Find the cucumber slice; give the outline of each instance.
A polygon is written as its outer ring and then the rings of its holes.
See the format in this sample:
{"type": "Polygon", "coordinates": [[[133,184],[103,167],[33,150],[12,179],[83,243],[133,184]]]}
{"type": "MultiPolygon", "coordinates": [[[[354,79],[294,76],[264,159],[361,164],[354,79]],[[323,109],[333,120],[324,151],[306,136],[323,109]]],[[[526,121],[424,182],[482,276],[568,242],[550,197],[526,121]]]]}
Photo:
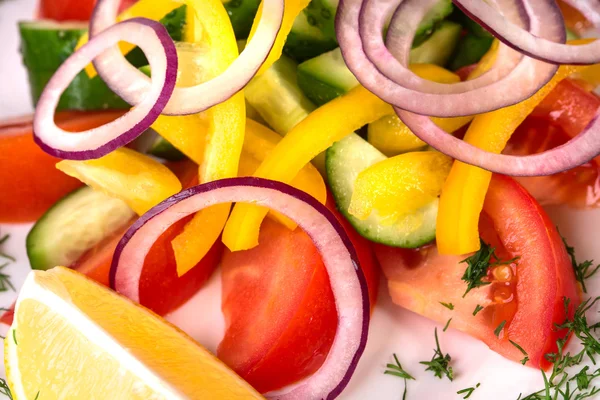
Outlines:
{"type": "Polygon", "coordinates": [[[229,16],[237,39],[246,39],[249,34],[261,0],[222,0],[224,6],[229,16]]]}
{"type": "Polygon", "coordinates": [[[440,25],[438,29],[433,33],[429,39],[422,44],[411,51],[410,58],[411,63],[428,63],[443,66],[447,64],[455,50],[457,44],[460,38],[462,30],[462,26],[456,23],[449,21],[443,21],[440,25]]]}
{"type": "Polygon", "coordinates": [[[466,66],[474,64],[480,61],[483,56],[488,52],[494,40],[493,36],[485,37],[481,37],[471,33],[467,33],[464,37],[461,38],[457,46],[456,50],[450,63],[449,68],[454,71],[466,66]]]}
{"type": "Polygon", "coordinates": [[[332,145],[326,154],[326,167],[329,184],[338,209],[362,236],[374,242],[390,246],[406,248],[416,248],[432,241],[435,237],[437,212],[439,203],[438,199],[391,225],[381,223],[381,220],[374,211],[367,220],[360,220],[348,213],[348,209],[354,188],[354,183],[359,173],[369,167],[388,158],[355,133],[332,145]]]}
{"type": "Polygon", "coordinates": [[[303,12],[298,15],[286,40],[286,43],[283,50],[286,55],[299,62],[309,59],[333,49],[338,45],[335,37],[329,37],[320,29],[316,25],[311,24],[312,20],[303,12]]]}
{"type": "Polygon", "coordinates": [[[283,55],[277,62],[262,75],[253,79],[245,88],[244,93],[247,101],[275,131],[284,136],[288,132],[317,107],[307,98],[299,87],[297,81],[297,66],[295,62],[283,55]]]}
{"type": "Polygon", "coordinates": [[[77,260],[81,255],[112,234],[123,227],[136,215],[123,201],[108,196],[89,187],[83,187],[65,196],[49,209],[37,222],[27,236],[26,247],[29,260],[33,269],[46,270],[59,265],[68,266],[77,260]]]}
{"type": "Polygon", "coordinates": [[[299,86],[309,99],[320,106],[347,92],[358,85],[359,83],[355,77],[346,66],[339,48],[338,48],[306,61],[298,66],[298,73],[297,80],[299,86]]]}
{"type": "MultiPolygon", "coordinates": [[[[62,23],[41,20],[19,23],[19,30],[21,38],[21,50],[24,64],[27,70],[33,102],[35,106],[44,88],[59,66],[73,53],[79,38],[88,30],[85,25],[73,23],[62,23]]],[[[83,70],[71,83],[60,99],[57,110],[82,110],[127,109],[131,106],[114,94],[98,76],[90,79],[83,70]]],[[[186,16],[186,6],[182,6],[165,16],[161,21],[167,28],[174,40],[182,40],[186,16]]],[[[127,55],[127,59],[137,67],[147,65],[147,61],[141,50],[136,48],[127,55]]]]}
{"type": "MultiPolygon", "coordinates": [[[[299,64],[297,81],[299,86],[307,97],[316,104],[320,106],[356,87],[359,83],[344,63],[340,48],[336,49],[299,64]]],[[[444,65],[453,53],[455,46],[459,39],[462,27],[455,23],[444,21],[429,39],[420,46],[415,48],[411,52],[411,63],[426,63],[444,65]]]]}
{"type": "Polygon", "coordinates": [[[435,6],[426,14],[416,31],[412,46],[417,47],[426,41],[437,29],[440,23],[450,15],[452,14],[454,7],[451,0],[439,0],[435,6]]]}

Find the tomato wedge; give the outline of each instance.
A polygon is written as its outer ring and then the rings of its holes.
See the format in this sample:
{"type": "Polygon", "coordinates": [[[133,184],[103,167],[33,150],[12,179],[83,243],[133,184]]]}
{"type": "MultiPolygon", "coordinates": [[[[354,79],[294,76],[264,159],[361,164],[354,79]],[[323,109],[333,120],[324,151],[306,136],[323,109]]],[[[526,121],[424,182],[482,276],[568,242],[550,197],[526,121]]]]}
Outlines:
{"type": "MultiPolygon", "coordinates": [[[[258,390],[264,393],[290,384],[315,372],[324,361],[334,339],[337,323],[337,313],[328,277],[320,256],[308,235],[299,229],[292,231],[267,218],[261,227],[259,245],[251,250],[232,253],[226,250],[222,262],[222,277],[223,287],[222,308],[226,322],[225,336],[218,348],[217,355],[258,390]]],[[[370,245],[345,223],[345,227],[357,251],[368,284],[371,303],[375,304],[378,282],[378,271],[370,245]]],[[[330,210],[336,209],[328,202],[330,210]]]]}
{"type": "MultiPolygon", "coordinates": [[[[539,153],[563,144],[579,134],[593,118],[600,106],[600,98],[586,90],[578,81],[568,79],[561,82],[545,99],[517,130],[509,142],[504,154],[523,155],[539,153]]],[[[580,208],[600,206],[600,156],[581,166],[552,176],[519,178],[518,181],[543,205],[552,205],[567,204],[571,206],[580,208]]]]}
{"type": "MultiPolygon", "coordinates": [[[[54,165],[60,160],[43,152],[33,140],[32,119],[21,119],[17,120],[10,120],[5,123],[0,122],[0,194],[0,223],[19,223],[36,221],[51,206],[62,197],[83,184],[76,179],[72,178],[57,170],[54,165]]],[[[56,118],[58,125],[67,130],[76,131],[85,130],[105,124],[122,115],[124,112],[102,112],[98,113],[60,113],[56,118]]]]}
{"type": "MultiPolygon", "coordinates": [[[[43,19],[52,19],[58,21],[88,21],[90,18],[95,6],[96,0],[42,0],[39,9],[39,17],[43,19]]],[[[133,4],[138,0],[121,0],[120,10],[124,10],[133,4]]]]}
{"type": "Polygon", "coordinates": [[[483,240],[496,248],[496,253],[502,261],[520,257],[514,264],[490,268],[488,278],[491,284],[472,290],[463,298],[467,285],[461,278],[467,266],[459,262],[467,256],[447,256],[439,255],[434,245],[417,250],[396,249],[383,246],[376,246],[376,255],[388,280],[388,287],[393,300],[396,304],[444,324],[451,317],[451,327],[467,333],[483,341],[493,350],[507,358],[517,361],[522,359],[523,355],[509,340],[518,344],[528,353],[529,359],[527,365],[537,368],[550,366],[544,355],[556,351],[556,340],[566,333],[554,330],[554,324],[563,322],[565,317],[563,298],[571,298],[570,317],[580,301],[579,291],[568,255],[556,228],[545,212],[530,194],[512,178],[494,174],[485,202],[480,229],[483,240]],[[452,303],[455,307],[452,312],[439,303],[452,303]],[[504,321],[505,325],[497,337],[494,332],[504,321]],[[485,308],[473,316],[476,306],[485,308]]]}

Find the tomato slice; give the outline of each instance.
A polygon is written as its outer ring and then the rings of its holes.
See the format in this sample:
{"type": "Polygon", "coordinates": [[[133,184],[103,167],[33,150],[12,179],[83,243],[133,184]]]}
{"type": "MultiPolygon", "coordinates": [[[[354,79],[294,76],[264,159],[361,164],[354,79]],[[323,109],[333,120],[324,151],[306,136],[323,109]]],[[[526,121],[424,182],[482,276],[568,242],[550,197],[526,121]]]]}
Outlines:
{"type": "MultiPolygon", "coordinates": [[[[218,348],[217,355],[258,390],[264,393],[290,384],[315,372],[324,361],[334,339],[337,323],[337,313],[328,277],[320,256],[308,235],[299,229],[292,231],[267,218],[260,229],[260,245],[250,250],[232,253],[226,250],[222,260],[222,308],[226,322],[225,336],[218,348]]],[[[356,248],[368,284],[371,303],[375,304],[378,282],[378,270],[369,244],[346,224],[344,225],[356,248]]],[[[335,207],[328,203],[330,210],[335,207]]]]}
{"type": "MultiPolygon", "coordinates": [[[[171,244],[173,238],[183,231],[184,226],[192,217],[188,217],[179,221],[162,234],[160,238],[154,244],[146,258],[140,283],[140,303],[160,315],[165,315],[181,306],[201,288],[217,267],[221,257],[223,246],[221,241],[217,241],[203,259],[192,269],[181,277],[177,276],[175,259],[171,244]]],[[[121,230],[106,238],[100,243],[85,253],[74,263],[70,267],[84,274],[90,278],[108,287],[109,281],[109,276],[113,255],[117,245],[123,235],[135,220],[131,220],[129,224],[121,230]]],[[[197,165],[190,162],[174,164],[172,169],[180,179],[184,187],[190,187],[194,182],[198,169],[197,165]]],[[[12,324],[12,312],[8,311],[1,316],[0,323],[12,324]]]]}
{"type": "MultiPolygon", "coordinates": [[[[578,82],[568,79],[561,82],[545,99],[517,130],[509,142],[504,154],[520,155],[535,154],[561,145],[577,135],[589,124],[600,106],[600,98],[591,93],[578,82]]],[[[600,157],[578,167],[552,176],[518,178],[519,182],[543,205],[551,205],[566,204],[579,208],[600,206],[600,157]]]]}
{"type": "Polygon", "coordinates": [[[579,291],[568,255],[556,228],[543,209],[527,191],[511,178],[494,174],[485,202],[480,229],[482,239],[496,248],[498,257],[502,260],[520,257],[515,264],[493,268],[488,275],[491,284],[472,290],[463,298],[467,285],[461,278],[467,266],[459,262],[467,256],[449,256],[439,255],[434,245],[417,250],[396,249],[383,246],[376,246],[376,255],[388,280],[388,287],[393,300],[396,304],[444,324],[451,317],[451,327],[467,333],[483,341],[493,350],[507,358],[518,361],[524,356],[509,340],[521,345],[528,354],[530,361],[526,364],[536,368],[550,366],[543,356],[556,350],[556,340],[566,333],[554,330],[554,324],[563,322],[565,317],[563,298],[571,298],[570,317],[580,301],[579,291]],[[497,338],[494,331],[505,320],[505,326],[497,338]],[[455,307],[453,311],[442,306],[439,302],[452,303],[455,307]],[[478,305],[486,308],[473,317],[473,313],[478,305]]]}
{"type": "MultiPolygon", "coordinates": [[[[42,0],[39,9],[39,18],[46,19],[52,19],[58,21],[88,21],[90,18],[95,6],[96,0],[42,0]]],[[[120,10],[124,10],[136,2],[138,0],[121,0],[120,10]]]]}
{"type": "MultiPolygon", "coordinates": [[[[22,120],[18,121],[10,120],[5,127],[0,126],[0,194],[0,223],[19,223],[36,221],[51,206],[66,194],[81,186],[81,182],[64,174],[55,168],[55,164],[60,160],[43,152],[33,140],[33,130],[31,121],[22,120]]],[[[66,130],[75,131],[85,130],[105,124],[122,115],[124,112],[113,112],[85,113],[64,113],[57,115],[56,120],[59,126],[66,130]]]]}

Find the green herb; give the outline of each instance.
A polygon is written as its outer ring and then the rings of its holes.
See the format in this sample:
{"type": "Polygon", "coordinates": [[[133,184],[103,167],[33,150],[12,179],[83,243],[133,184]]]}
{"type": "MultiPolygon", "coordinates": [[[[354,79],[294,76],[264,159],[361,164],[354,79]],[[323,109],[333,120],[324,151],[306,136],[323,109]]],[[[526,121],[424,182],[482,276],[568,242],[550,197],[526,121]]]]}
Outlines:
{"type": "Polygon", "coordinates": [[[519,350],[524,356],[524,358],[520,361],[524,366],[529,360],[529,358],[527,353],[520,345],[513,341],[509,339],[509,342],[519,350]]]}
{"type": "Polygon", "coordinates": [[[38,400],[40,393],[40,391],[38,391],[34,400],[38,400]]]}
{"type": "MultiPolygon", "coordinates": [[[[16,260],[15,258],[11,256],[0,251],[0,257],[7,259],[13,262],[17,261],[16,260]]],[[[7,234],[0,238],[0,246],[4,244],[10,237],[10,236],[11,235],[7,234]]]]}
{"type": "Polygon", "coordinates": [[[405,371],[395,353],[393,356],[396,364],[392,364],[388,363],[386,366],[387,368],[384,374],[396,376],[404,379],[404,385],[403,400],[407,399],[406,398],[407,392],[407,379],[414,380],[416,379],[405,371]]]}
{"type": "Polygon", "coordinates": [[[10,275],[7,274],[3,272],[4,268],[8,266],[10,264],[6,263],[1,265],[0,266],[0,292],[4,292],[8,290],[9,288],[13,291],[17,291],[16,290],[13,284],[12,284],[10,275]]]}
{"type": "Polygon", "coordinates": [[[443,333],[444,331],[445,333],[448,328],[452,320],[452,318],[450,318],[447,322],[444,328],[443,329],[443,333]]]}
{"type": "Polygon", "coordinates": [[[426,371],[432,371],[436,377],[442,379],[444,375],[451,381],[454,379],[452,367],[450,366],[451,358],[450,354],[444,354],[440,348],[438,336],[437,332],[437,328],[435,328],[434,335],[435,335],[436,349],[434,349],[434,354],[431,361],[422,361],[419,363],[427,366],[426,371]]]}
{"type": "Polygon", "coordinates": [[[499,259],[495,253],[495,248],[486,243],[480,238],[481,247],[477,252],[471,256],[461,261],[461,263],[466,263],[468,266],[462,278],[468,285],[463,297],[464,297],[473,289],[488,285],[492,282],[486,281],[489,268],[500,265],[508,265],[517,261],[520,257],[516,257],[510,260],[504,261],[499,261],[499,259]],[[497,261],[492,261],[493,259],[497,261]]]}
{"type": "Polygon", "coordinates": [[[557,341],[557,353],[546,354],[546,359],[553,364],[551,373],[549,378],[542,370],[545,385],[544,389],[524,397],[519,396],[519,400],[558,400],[560,395],[562,400],[578,400],[591,399],[600,393],[600,387],[592,386],[593,381],[600,376],[600,368],[592,371],[586,366],[573,375],[570,374],[570,368],[581,364],[587,356],[596,365],[595,357],[600,356],[600,341],[594,336],[594,332],[600,328],[600,323],[589,325],[585,314],[600,300],[598,296],[597,298],[585,301],[577,307],[572,318],[569,318],[570,300],[565,298],[563,302],[566,315],[565,322],[556,325],[556,329],[566,331],[565,336],[557,341]],[[580,352],[572,355],[564,350],[566,342],[565,338],[571,335],[578,338],[583,348],[580,352]],[[553,391],[555,396],[550,397],[553,391]]]}
{"type": "Polygon", "coordinates": [[[5,379],[0,378],[0,394],[2,394],[12,400],[13,398],[12,393],[5,379]]]}
{"type": "Polygon", "coordinates": [[[16,336],[16,331],[14,328],[12,331],[12,334],[15,345],[19,345],[18,344],[16,336]]]}
{"type": "Polygon", "coordinates": [[[458,391],[457,394],[461,395],[464,394],[466,395],[462,398],[464,399],[468,399],[472,394],[480,385],[480,383],[476,383],[478,384],[474,387],[463,389],[458,391]]]}
{"type": "Polygon", "coordinates": [[[600,268],[600,264],[591,269],[593,265],[593,260],[587,260],[581,263],[578,263],[575,256],[575,251],[574,247],[569,246],[565,238],[561,236],[564,244],[568,254],[569,254],[574,272],[577,280],[581,284],[583,292],[587,294],[587,289],[584,281],[593,276],[600,268]]]}
{"type": "Polygon", "coordinates": [[[474,311],[473,312],[473,316],[476,316],[480,311],[484,309],[484,307],[480,305],[477,305],[474,311]]]}
{"type": "Polygon", "coordinates": [[[494,331],[494,335],[497,337],[499,337],[500,334],[504,328],[504,327],[506,324],[506,320],[503,320],[494,331]]]}
{"type": "Polygon", "coordinates": [[[449,309],[450,310],[454,310],[454,305],[452,303],[448,303],[440,302],[441,305],[449,309]]]}

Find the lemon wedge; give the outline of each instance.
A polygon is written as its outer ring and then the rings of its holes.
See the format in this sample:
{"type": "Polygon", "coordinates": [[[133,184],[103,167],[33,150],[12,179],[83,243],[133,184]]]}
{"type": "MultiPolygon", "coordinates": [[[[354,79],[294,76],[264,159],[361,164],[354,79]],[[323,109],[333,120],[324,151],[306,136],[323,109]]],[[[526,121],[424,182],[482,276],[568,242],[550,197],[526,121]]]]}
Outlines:
{"type": "Polygon", "coordinates": [[[158,399],[263,399],[261,395],[214,356],[176,328],[152,313],[78,273],[62,266],[46,271],[32,271],[28,277],[17,302],[14,322],[5,341],[5,359],[8,381],[15,399],[158,399]]]}

